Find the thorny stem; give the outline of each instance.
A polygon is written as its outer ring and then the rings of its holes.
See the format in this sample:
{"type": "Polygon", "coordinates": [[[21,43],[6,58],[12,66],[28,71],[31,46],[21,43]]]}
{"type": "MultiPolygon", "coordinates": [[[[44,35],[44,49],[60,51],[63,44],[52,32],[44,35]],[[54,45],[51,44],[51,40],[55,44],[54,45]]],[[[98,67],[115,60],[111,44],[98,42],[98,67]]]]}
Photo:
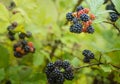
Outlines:
{"type": "Polygon", "coordinates": [[[113,25],[119,33],[120,36],[120,29],[115,23],[107,21],[102,21],[105,23],[107,23],[113,25]]]}

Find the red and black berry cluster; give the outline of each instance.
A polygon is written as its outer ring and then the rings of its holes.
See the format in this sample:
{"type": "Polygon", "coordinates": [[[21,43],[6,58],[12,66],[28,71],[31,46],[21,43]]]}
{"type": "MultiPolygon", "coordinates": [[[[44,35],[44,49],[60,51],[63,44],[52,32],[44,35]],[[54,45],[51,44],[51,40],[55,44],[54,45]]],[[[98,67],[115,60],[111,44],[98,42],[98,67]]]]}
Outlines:
{"type": "Polygon", "coordinates": [[[76,10],[76,12],[71,12],[66,14],[66,19],[72,23],[72,25],[70,27],[70,32],[75,33],[82,33],[80,32],[88,33],[92,33],[90,34],[94,33],[94,28],[92,26],[92,21],[95,20],[95,15],[90,13],[89,14],[90,10],[87,8],[83,8],[82,6],[78,6],[76,10]]]}
{"type": "Polygon", "coordinates": [[[86,63],[89,63],[90,61],[90,59],[94,59],[94,52],[93,54],[90,50],[84,49],[86,50],[83,50],[82,54],[84,55],[84,59],[82,60],[86,63]]]}
{"type": "Polygon", "coordinates": [[[35,50],[34,46],[32,42],[27,42],[26,40],[22,40],[18,42],[19,43],[14,44],[13,51],[14,49],[14,56],[18,58],[20,58],[29,53],[34,53],[35,51],[35,50]]]}
{"type": "Polygon", "coordinates": [[[46,74],[49,84],[63,84],[66,78],[67,81],[68,80],[72,80],[74,77],[72,67],[71,67],[69,62],[67,61],[58,60],[54,63],[48,63],[46,67],[46,74]]]}
{"type": "MultiPolygon", "coordinates": [[[[27,54],[30,53],[34,53],[35,52],[35,48],[32,42],[27,42],[25,39],[26,37],[29,38],[32,36],[32,33],[28,31],[26,33],[20,32],[18,32],[19,41],[15,44],[14,44],[13,48],[14,52],[14,56],[18,58],[22,57],[27,54]]],[[[10,26],[9,25],[7,29],[8,31],[8,36],[11,41],[14,41],[15,39],[15,34],[18,34],[13,32],[15,31],[13,31],[17,26],[18,25],[17,22],[13,22],[10,26]]]]}

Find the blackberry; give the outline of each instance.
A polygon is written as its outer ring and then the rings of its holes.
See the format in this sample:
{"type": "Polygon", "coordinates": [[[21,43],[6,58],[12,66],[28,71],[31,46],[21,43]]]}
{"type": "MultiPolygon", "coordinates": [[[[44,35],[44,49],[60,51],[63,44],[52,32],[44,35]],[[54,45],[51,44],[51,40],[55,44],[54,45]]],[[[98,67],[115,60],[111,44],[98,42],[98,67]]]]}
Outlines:
{"type": "Polygon", "coordinates": [[[77,33],[81,33],[82,31],[82,24],[78,23],[76,24],[72,24],[74,25],[70,26],[70,32],[77,33]]]}
{"type": "Polygon", "coordinates": [[[89,63],[90,61],[91,60],[87,57],[84,57],[83,62],[85,63],[89,63]]]}
{"type": "Polygon", "coordinates": [[[81,16],[80,14],[80,19],[85,22],[89,21],[89,16],[86,14],[82,14],[81,16]]]}
{"type": "Polygon", "coordinates": [[[67,61],[63,61],[63,63],[62,67],[65,69],[69,67],[70,65],[71,64],[67,61]]]}
{"type": "Polygon", "coordinates": [[[89,50],[84,50],[82,53],[85,57],[84,61],[85,59],[87,61],[89,59],[94,59],[94,54],[89,50]]]}
{"type": "Polygon", "coordinates": [[[24,39],[26,35],[24,34],[26,33],[20,33],[19,36],[20,39],[24,39]]]}
{"type": "Polygon", "coordinates": [[[86,48],[82,53],[85,57],[89,57],[91,55],[91,51],[90,50],[86,50],[86,48]]]}
{"type": "Polygon", "coordinates": [[[16,40],[14,39],[16,38],[12,35],[8,35],[8,38],[12,41],[16,40]]]}
{"type": "Polygon", "coordinates": [[[89,58],[91,59],[94,59],[94,54],[92,52],[89,58]]]}
{"type": "Polygon", "coordinates": [[[84,9],[82,6],[78,6],[76,10],[77,12],[84,9]]]}
{"type": "Polygon", "coordinates": [[[54,64],[56,65],[54,66],[61,67],[63,65],[63,61],[61,60],[57,60],[54,64]]]}
{"type": "Polygon", "coordinates": [[[71,72],[65,72],[63,73],[65,78],[68,80],[72,80],[74,77],[73,73],[71,72]]]}
{"type": "Polygon", "coordinates": [[[73,20],[73,24],[77,24],[79,22],[78,18],[74,17],[76,18],[73,18],[72,22],[73,20]]]}
{"type": "Polygon", "coordinates": [[[18,58],[21,58],[22,56],[22,54],[18,52],[14,52],[14,56],[18,58]]]}
{"type": "Polygon", "coordinates": [[[27,41],[26,40],[22,40],[21,43],[23,47],[27,45],[27,41]]]}
{"type": "Polygon", "coordinates": [[[7,30],[10,31],[14,29],[15,28],[11,25],[7,27],[7,30]]]}
{"type": "Polygon", "coordinates": [[[91,26],[90,25],[87,29],[87,32],[92,34],[93,32],[94,34],[94,28],[91,26]]]}
{"type": "Polygon", "coordinates": [[[110,19],[112,22],[116,22],[117,21],[119,16],[117,15],[119,14],[117,14],[113,12],[114,13],[110,13],[110,19]]]}
{"type": "Polygon", "coordinates": [[[15,33],[14,33],[10,31],[9,30],[8,35],[15,35],[15,33]]]}
{"type": "Polygon", "coordinates": [[[30,47],[29,46],[25,46],[24,49],[25,52],[30,52],[30,47]]]}
{"type": "Polygon", "coordinates": [[[52,71],[55,67],[56,66],[52,63],[48,63],[47,68],[48,70],[52,71]]]}
{"type": "Polygon", "coordinates": [[[66,14],[66,18],[68,21],[72,21],[74,17],[73,17],[72,13],[68,13],[66,14]]]}

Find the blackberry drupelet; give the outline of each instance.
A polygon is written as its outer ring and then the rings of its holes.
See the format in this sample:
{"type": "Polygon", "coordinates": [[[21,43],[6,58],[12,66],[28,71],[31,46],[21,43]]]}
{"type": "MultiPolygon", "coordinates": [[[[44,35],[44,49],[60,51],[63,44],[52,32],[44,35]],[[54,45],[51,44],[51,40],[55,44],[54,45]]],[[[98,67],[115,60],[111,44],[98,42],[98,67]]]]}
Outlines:
{"type": "Polygon", "coordinates": [[[62,67],[65,69],[69,67],[70,65],[71,64],[67,61],[63,61],[63,63],[62,67]]]}
{"type": "Polygon", "coordinates": [[[117,16],[119,15],[113,12],[111,13],[110,14],[110,19],[112,22],[116,22],[117,21],[119,16],[117,16]]]}
{"type": "Polygon", "coordinates": [[[84,9],[82,6],[78,6],[76,10],[77,12],[84,9]]]}
{"type": "Polygon", "coordinates": [[[86,14],[82,14],[80,17],[81,20],[85,22],[89,21],[89,16],[86,14]]]}
{"type": "Polygon", "coordinates": [[[66,18],[68,21],[72,21],[74,17],[73,17],[72,13],[68,13],[66,14],[66,18]]]}
{"type": "Polygon", "coordinates": [[[78,18],[74,17],[72,21],[73,21],[73,24],[77,24],[79,22],[78,18]]]}
{"type": "Polygon", "coordinates": [[[87,32],[92,34],[93,32],[94,34],[94,28],[91,26],[90,25],[87,29],[87,32]]]}
{"type": "Polygon", "coordinates": [[[82,24],[78,23],[76,24],[74,24],[70,26],[70,32],[75,33],[81,33],[82,31],[82,24]]]}
{"type": "Polygon", "coordinates": [[[71,72],[65,72],[63,73],[65,78],[68,80],[72,80],[74,77],[73,73],[71,72]]]}

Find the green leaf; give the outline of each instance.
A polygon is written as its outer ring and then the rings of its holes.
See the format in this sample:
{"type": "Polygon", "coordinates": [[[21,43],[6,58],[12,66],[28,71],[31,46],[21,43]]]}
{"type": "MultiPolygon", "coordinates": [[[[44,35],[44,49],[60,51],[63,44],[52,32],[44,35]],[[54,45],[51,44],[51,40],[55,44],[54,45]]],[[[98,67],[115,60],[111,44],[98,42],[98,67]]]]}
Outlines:
{"type": "Polygon", "coordinates": [[[107,61],[105,62],[110,63],[112,60],[109,56],[105,55],[103,55],[103,58],[107,61]]]}
{"type": "Polygon", "coordinates": [[[100,65],[101,69],[105,72],[111,72],[112,70],[110,66],[111,65],[105,64],[107,65],[100,65]]]}
{"type": "Polygon", "coordinates": [[[71,64],[75,67],[79,66],[80,61],[76,56],[71,62],[71,64]]]}
{"type": "Polygon", "coordinates": [[[7,67],[9,62],[9,53],[7,49],[8,48],[6,48],[1,45],[0,46],[0,54],[1,52],[0,59],[0,68],[3,67],[7,67]]]}
{"type": "Polygon", "coordinates": [[[0,3],[0,20],[7,21],[9,21],[9,13],[5,6],[4,5],[0,3]]]}
{"type": "Polygon", "coordinates": [[[3,68],[1,68],[0,71],[0,80],[2,80],[5,76],[5,72],[3,68]]]}
{"type": "Polygon", "coordinates": [[[116,10],[120,13],[120,0],[111,0],[115,6],[116,10]]]}

